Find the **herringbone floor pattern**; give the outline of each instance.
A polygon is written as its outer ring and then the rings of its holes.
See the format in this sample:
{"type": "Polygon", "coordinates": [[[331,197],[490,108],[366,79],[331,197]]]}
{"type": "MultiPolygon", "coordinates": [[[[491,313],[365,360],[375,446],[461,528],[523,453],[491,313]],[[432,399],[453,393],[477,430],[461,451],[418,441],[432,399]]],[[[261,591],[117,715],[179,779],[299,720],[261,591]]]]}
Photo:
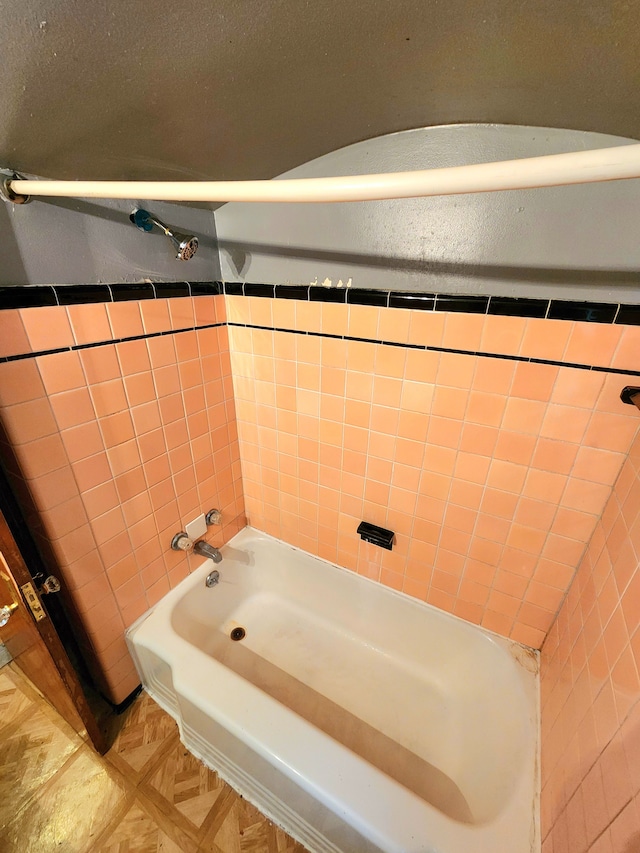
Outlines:
{"type": "Polygon", "coordinates": [[[180,743],[175,722],[143,693],[120,720],[120,729],[107,756],[100,757],[75,734],[12,665],[0,670],[0,850],[4,853],[174,853],[306,853],[301,847],[195,758],[180,743]]]}

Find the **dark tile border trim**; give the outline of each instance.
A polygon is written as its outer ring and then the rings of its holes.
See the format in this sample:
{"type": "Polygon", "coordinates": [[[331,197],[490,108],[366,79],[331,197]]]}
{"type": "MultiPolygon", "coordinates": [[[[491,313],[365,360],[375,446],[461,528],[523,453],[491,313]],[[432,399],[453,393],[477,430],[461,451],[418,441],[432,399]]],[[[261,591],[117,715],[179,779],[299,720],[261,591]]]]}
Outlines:
{"type": "Polygon", "coordinates": [[[576,302],[576,301],[477,295],[444,294],[416,291],[392,291],[352,288],[330,288],[319,285],[267,285],[232,282],[225,282],[221,287],[226,295],[253,296],[266,296],[303,301],[363,305],[443,312],[455,312],[497,316],[566,320],[612,324],[640,325],[640,305],[614,303],[576,302]]]}
{"type": "Polygon", "coordinates": [[[121,715],[131,706],[143,689],[140,683],[122,702],[116,705],[113,703],[102,694],[102,696],[112,708],[116,715],[121,715]]]}
{"type": "Polygon", "coordinates": [[[111,293],[108,285],[71,285],[55,289],[59,305],[75,305],[93,303],[99,303],[112,301],[111,293]]]}
{"type": "Polygon", "coordinates": [[[221,327],[226,326],[226,321],[217,323],[150,333],[122,338],[105,340],[86,344],[80,344],[43,351],[32,352],[8,356],[4,357],[0,357],[0,364],[3,363],[31,359],[59,353],[85,350],[119,344],[133,341],[149,339],[221,327]]]}
{"type": "Polygon", "coordinates": [[[36,307],[55,306],[59,304],[55,289],[51,286],[43,286],[39,285],[33,286],[27,285],[25,286],[6,286],[0,287],[0,309],[11,309],[36,307]]]}
{"type": "Polygon", "coordinates": [[[219,295],[223,294],[223,286],[222,282],[217,282],[191,282],[190,284],[191,296],[212,295],[219,295]]]}
{"type": "Polygon", "coordinates": [[[479,314],[487,314],[490,297],[470,296],[442,294],[437,294],[435,304],[435,311],[453,312],[479,314]]]}
{"type": "Polygon", "coordinates": [[[263,298],[274,298],[275,292],[275,286],[271,285],[255,283],[244,283],[244,295],[263,298]]]}
{"type": "Polygon", "coordinates": [[[374,344],[378,345],[433,352],[455,354],[536,364],[546,365],[629,376],[640,376],[640,370],[629,370],[578,363],[574,363],[523,356],[503,354],[481,351],[457,349],[444,347],[405,343],[383,340],[363,338],[349,335],[339,335],[301,330],[297,330],[234,322],[227,322],[226,326],[287,333],[292,334],[374,344]]]}
{"type": "Polygon", "coordinates": [[[346,291],[346,300],[348,304],[354,304],[378,307],[388,307],[389,297],[389,292],[379,290],[351,288],[346,291]]]}
{"type": "Polygon", "coordinates": [[[322,332],[308,331],[226,321],[217,323],[151,333],[84,344],[78,344],[67,347],[0,357],[0,363],[26,360],[60,353],[108,346],[123,343],[227,326],[268,331],[338,340],[351,341],[400,348],[462,355],[554,366],[629,376],[640,376],[640,370],[631,370],[578,363],[574,363],[530,357],[472,350],[468,350],[365,338],[348,335],[341,335],[322,332]]]}
{"type": "Polygon", "coordinates": [[[9,309],[108,302],[136,301],[145,299],[166,298],[222,294],[345,304],[351,304],[445,312],[455,312],[485,315],[564,320],[610,324],[640,325],[640,305],[478,295],[442,294],[414,291],[394,291],[354,288],[327,288],[321,285],[279,285],[213,281],[209,282],[149,282],[87,285],[30,285],[0,286],[0,310],[9,309]]]}
{"type": "Polygon", "coordinates": [[[614,322],[619,306],[605,303],[585,303],[570,301],[551,301],[547,317],[550,319],[569,320],[575,320],[610,324],[614,322]]]}
{"type": "Polygon", "coordinates": [[[275,285],[275,298],[280,298],[292,300],[309,301],[309,286],[291,285],[275,285]]]}
{"type": "Polygon", "coordinates": [[[312,302],[317,302],[338,303],[343,304],[347,302],[347,291],[343,289],[331,288],[327,288],[316,286],[309,286],[307,299],[312,302]]]}
{"type": "Polygon", "coordinates": [[[153,299],[156,295],[153,285],[149,283],[122,285],[118,286],[114,285],[111,287],[112,297],[114,302],[129,301],[137,301],[145,299],[153,299]]]}
{"type": "Polygon", "coordinates": [[[224,293],[224,286],[222,282],[152,282],[74,285],[30,285],[0,286],[0,310],[36,307],[131,301],[161,298],[175,298],[205,295],[220,295],[224,293]]]}
{"type": "Polygon", "coordinates": [[[189,284],[186,282],[178,282],[174,283],[154,283],[153,287],[155,291],[156,298],[172,298],[187,297],[191,295],[189,284]]]}
{"type": "Polygon", "coordinates": [[[390,292],[388,306],[395,308],[400,308],[408,310],[421,310],[434,311],[436,297],[435,293],[414,293],[390,292]]]}

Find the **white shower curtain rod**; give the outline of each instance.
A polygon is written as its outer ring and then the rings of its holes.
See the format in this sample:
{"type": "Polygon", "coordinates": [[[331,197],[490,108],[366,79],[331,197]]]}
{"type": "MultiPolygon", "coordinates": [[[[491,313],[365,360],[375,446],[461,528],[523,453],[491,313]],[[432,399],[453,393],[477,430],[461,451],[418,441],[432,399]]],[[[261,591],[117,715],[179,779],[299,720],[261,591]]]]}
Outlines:
{"type": "Polygon", "coordinates": [[[6,182],[9,193],[24,197],[29,196],[208,202],[347,202],[460,194],[534,188],[620,180],[640,177],[640,143],[623,146],[464,166],[392,173],[320,178],[272,180],[194,182],[102,181],[69,181],[12,179],[6,182]]]}

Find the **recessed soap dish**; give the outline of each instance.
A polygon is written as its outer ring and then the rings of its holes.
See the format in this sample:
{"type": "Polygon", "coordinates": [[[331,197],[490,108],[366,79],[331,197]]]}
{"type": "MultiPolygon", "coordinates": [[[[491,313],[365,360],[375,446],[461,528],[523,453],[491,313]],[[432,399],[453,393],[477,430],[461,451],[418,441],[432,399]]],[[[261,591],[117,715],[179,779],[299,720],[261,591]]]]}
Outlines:
{"type": "Polygon", "coordinates": [[[392,550],[394,539],[394,532],[385,528],[362,521],[357,528],[357,532],[363,540],[388,550],[392,550]]]}

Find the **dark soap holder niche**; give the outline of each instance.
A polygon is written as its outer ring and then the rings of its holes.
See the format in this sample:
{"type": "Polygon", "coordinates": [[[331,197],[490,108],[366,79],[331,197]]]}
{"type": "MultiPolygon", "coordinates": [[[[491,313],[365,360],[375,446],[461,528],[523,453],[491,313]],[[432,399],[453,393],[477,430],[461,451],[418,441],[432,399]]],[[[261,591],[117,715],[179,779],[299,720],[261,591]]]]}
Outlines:
{"type": "Polygon", "coordinates": [[[388,550],[392,550],[394,538],[394,532],[390,530],[362,521],[357,528],[357,532],[363,540],[388,550]]]}
{"type": "Polygon", "coordinates": [[[620,395],[621,401],[626,404],[635,405],[640,409],[640,387],[636,386],[625,386],[620,395]]]}

